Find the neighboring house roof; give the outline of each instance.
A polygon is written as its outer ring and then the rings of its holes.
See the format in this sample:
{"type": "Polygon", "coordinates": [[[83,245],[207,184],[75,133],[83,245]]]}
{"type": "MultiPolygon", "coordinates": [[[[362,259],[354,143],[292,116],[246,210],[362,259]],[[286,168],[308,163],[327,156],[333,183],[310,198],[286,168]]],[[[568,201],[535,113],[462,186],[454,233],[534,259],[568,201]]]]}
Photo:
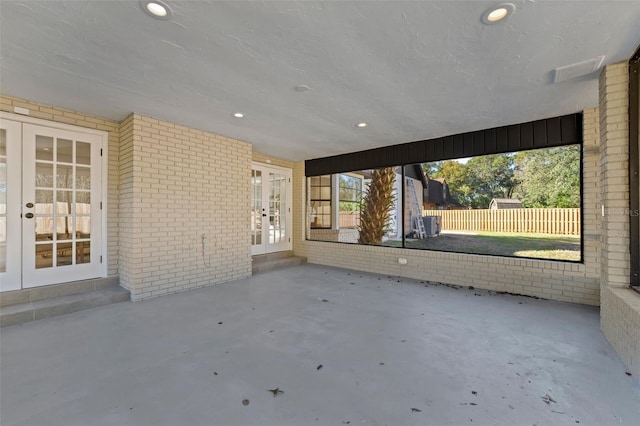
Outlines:
{"type": "Polygon", "coordinates": [[[523,208],[522,202],[518,199],[496,198],[491,200],[489,207],[491,209],[504,209],[523,208]]]}
{"type": "Polygon", "coordinates": [[[458,202],[451,196],[448,185],[444,178],[430,179],[424,172],[420,164],[416,164],[405,167],[405,176],[418,180],[422,183],[424,189],[423,196],[423,201],[426,203],[432,203],[441,206],[448,206],[461,207],[461,204],[458,202]]]}
{"type": "Polygon", "coordinates": [[[461,204],[451,196],[448,185],[445,179],[441,178],[437,179],[432,179],[428,178],[429,183],[426,191],[425,189],[425,202],[433,203],[439,206],[461,207],[461,204]]]}
{"type": "Polygon", "coordinates": [[[428,177],[424,173],[420,164],[415,164],[410,166],[405,167],[405,176],[418,180],[422,183],[424,189],[429,185],[427,181],[428,177]]]}

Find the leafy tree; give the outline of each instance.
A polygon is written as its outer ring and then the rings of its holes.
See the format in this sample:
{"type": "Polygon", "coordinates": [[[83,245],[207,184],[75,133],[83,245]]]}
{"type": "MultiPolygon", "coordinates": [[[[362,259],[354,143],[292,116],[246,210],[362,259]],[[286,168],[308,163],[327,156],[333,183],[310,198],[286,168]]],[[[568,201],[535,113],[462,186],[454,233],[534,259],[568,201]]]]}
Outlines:
{"type": "Polygon", "coordinates": [[[422,169],[426,176],[434,178],[433,177],[435,176],[439,173],[444,164],[448,162],[449,161],[434,161],[436,162],[422,163],[421,165],[422,169]]]}
{"type": "Polygon", "coordinates": [[[344,174],[339,174],[339,211],[359,211],[361,202],[362,192],[362,180],[359,178],[344,174]]]}
{"type": "Polygon", "coordinates": [[[452,197],[466,207],[475,208],[487,208],[492,198],[510,198],[518,182],[515,176],[514,158],[513,154],[497,154],[476,157],[472,158],[465,164],[455,161],[449,160],[442,162],[436,167],[429,167],[435,171],[430,177],[435,178],[442,178],[446,179],[452,197]]]}
{"type": "Polygon", "coordinates": [[[540,150],[524,151],[516,154],[515,161],[517,168],[517,176],[521,183],[514,194],[522,200],[524,207],[555,208],[573,208],[580,207],[580,146],[572,145],[540,150]]]}
{"type": "Polygon", "coordinates": [[[494,198],[511,198],[514,190],[518,182],[514,175],[515,170],[514,163],[514,156],[511,154],[495,154],[476,157],[471,158],[467,163],[466,166],[469,177],[468,184],[473,190],[473,195],[469,205],[473,208],[488,208],[490,201],[494,198]]]}
{"type": "Polygon", "coordinates": [[[444,178],[448,184],[450,193],[452,197],[464,206],[467,206],[471,204],[473,197],[473,190],[470,186],[469,177],[469,172],[465,164],[460,163],[456,161],[447,160],[447,161],[442,162],[438,170],[431,177],[436,179],[440,178],[444,178]]]}
{"type": "Polygon", "coordinates": [[[490,201],[494,198],[519,198],[525,207],[556,208],[571,208],[580,206],[580,147],[575,145],[524,151],[516,153],[497,154],[473,157],[465,164],[450,160],[424,164],[422,170],[431,170],[430,178],[445,178],[452,196],[464,206],[472,208],[488,208],[490,201]]]}

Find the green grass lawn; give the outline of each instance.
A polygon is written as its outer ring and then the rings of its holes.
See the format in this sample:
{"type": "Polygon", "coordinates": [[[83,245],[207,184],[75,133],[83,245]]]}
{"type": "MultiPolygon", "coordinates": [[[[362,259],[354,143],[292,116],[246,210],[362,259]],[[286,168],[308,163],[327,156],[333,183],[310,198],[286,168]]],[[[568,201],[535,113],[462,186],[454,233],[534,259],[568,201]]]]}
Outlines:
{"type": "MultiPolygon", "coordinates": [[[[553,235],[549,234],[509,233],[485,232],[477,232],[472,234],[452,234],[446,233],[436,237],[432,237],[419,240],[406,240],[406,247],[440,251],[462,252],[467,253],[550,259],[576,261],[580,261],[580,236],[553,235]]],[[[384,246],[401,247],[401,241],[386,241],[384,246]]]]}

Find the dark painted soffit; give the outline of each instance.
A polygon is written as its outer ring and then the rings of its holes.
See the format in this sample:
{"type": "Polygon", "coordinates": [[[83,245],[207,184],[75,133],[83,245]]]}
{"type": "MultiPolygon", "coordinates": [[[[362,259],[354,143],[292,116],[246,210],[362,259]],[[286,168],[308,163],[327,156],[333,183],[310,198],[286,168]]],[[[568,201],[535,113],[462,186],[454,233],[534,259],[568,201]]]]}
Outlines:
{"type": "Polygon", "coordinates": [[[563,116],[450,136],[395,145],[335,156],[313,159],[305,161],[305,176],[314,176],[383,167],[395,166],[508,152],[581,143],[583,139],[582,126],[582,112],[563,116]]]}

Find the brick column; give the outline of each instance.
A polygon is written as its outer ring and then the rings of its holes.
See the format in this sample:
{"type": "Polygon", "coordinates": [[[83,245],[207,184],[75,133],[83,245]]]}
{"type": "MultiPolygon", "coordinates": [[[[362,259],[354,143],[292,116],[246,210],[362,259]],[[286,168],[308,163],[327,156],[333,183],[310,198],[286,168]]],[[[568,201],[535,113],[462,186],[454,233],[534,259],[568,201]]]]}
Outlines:
{"type": "Polygon", "coordinates": [[[629,243],[629,213],[628,156],[628,66],[626,62],[607,66],[600,76],[600,151],[601,201],[604,208],[604,215],[602,219],[602,254],[601,277],[602,285],[612,287],[627,287],[629,283],[630,264],[629,243]]]}
{"type": "Polygon", "coordinates": [[[123,121],[121,128],[120,175],[120,284],[131,291],[133,301],[243,278],[251,275],[250,234],[250,182],[252,147],[247,143],[134,114],[123,121]]]}
{"type": "Polygon", "coordinates": [[[607,66],[601,74],[599,83],[600,139],[601,212],[601,330],[606,338],[619,355],[630,372],[636,377],[640,377],[640,295],[629,288],[630,281],[629,194],[628,166],[629,152],[629,128],[628,105],[629,95],[628,64],[624,62],[607,66]]]}

